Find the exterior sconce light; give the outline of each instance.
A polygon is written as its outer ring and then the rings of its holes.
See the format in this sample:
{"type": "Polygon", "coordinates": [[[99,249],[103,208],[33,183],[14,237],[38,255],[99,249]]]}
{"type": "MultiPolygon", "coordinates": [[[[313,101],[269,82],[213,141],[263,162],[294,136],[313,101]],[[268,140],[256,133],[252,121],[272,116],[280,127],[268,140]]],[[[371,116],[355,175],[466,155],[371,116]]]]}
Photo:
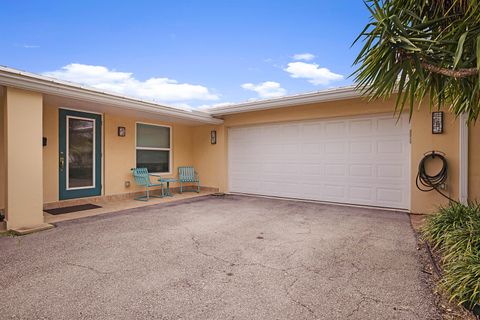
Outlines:
{"type": "Polygon", "coordinates": [[[212,130],[210,134],[210,136],[211,144],[214,145],[217,143],[217,137],[216,130],[212,130]]]}
{"type": "Polygon", "coordinates": [[[118,136],[121,137],[125,137],[126,135],[126,128],[124,127],[118,127],[118,136]]]}
{"type": "Polygon", "coordinates": [[[438,111],[436,112],[432,112],[432,134],[442,134],[443,132],[444,114],[442,111],[438,111]]]}

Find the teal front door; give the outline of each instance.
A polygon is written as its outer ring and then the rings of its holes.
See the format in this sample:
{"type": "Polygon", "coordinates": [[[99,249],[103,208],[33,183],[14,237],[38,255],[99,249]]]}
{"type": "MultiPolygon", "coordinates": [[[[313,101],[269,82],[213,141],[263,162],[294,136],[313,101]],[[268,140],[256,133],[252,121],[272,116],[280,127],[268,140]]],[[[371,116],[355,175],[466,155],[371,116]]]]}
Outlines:
{"type": "Polygon", "coordinates": [[[96,196],[101,195],[101,167],[101,152],[102,148],[101,143],[101,125],[102,127],[101,115],[64,109],[59,109],[59,196],[60,200],[96,196]]]}

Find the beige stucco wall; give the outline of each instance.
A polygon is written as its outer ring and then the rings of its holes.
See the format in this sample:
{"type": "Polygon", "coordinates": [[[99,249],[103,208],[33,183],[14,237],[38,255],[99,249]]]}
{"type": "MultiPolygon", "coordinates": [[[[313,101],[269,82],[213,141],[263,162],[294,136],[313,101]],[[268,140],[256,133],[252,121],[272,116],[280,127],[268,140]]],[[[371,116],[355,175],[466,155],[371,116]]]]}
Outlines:
{"type": "MultiPolygon", "coordinates": [[[[173,150],[172,159],[173,166],[171,175],[165,175],[165,177],[172,177],[177,175],[177,167],[182,166],[193,165],[193,157],[192,128],[184,125],[169,123],[142,118],[130,118],[107,113],[104,116],[104,147],[104,189],[105,195],[112,195],[144,190],[144,188],[136,186],[132,177],[130,169],[135,167],[135,126],[136,122],[143,122],[147,123],[168,125],[172,126],[172,146],[173,150]],[[126,137],[118,137],[117,132],[118,125],[126,128],[126,137]],[[131,188],[125,188],[125,181],[131,181],[131,188]]],[[[173,183],[172,186],[177,186],[173,183]]]]}
{"type": "Polygon", "coordinates": [[[239,114],[229,115],[224,117],[224,125],[227,127],[256,124],[272,122],[292,121],[303,120],[317,119],[348,116],[355,115],[361,115],[379,113],[392,112],[393,108],[392,104],[381,101],[377,101],[369,103],[364,99],[351,99],[349,100],[337,101],[297,106],[266,110],[239,114]]]}
{"type": "Polygon", "coordinates": [[[6,91],[5,118],[6,122],[5,133],[6,153],[7,157],[6,164],[6,202],[7,228],[12,229],[39,225],[43,223],[42,164],[42,128],[43,98],[41,94],[7,87],[6,91]]]}
{"type": "MultiPolygon", "coordinates": [[[[103,113],[103,142],[104,146],[103,159],[103,195],[114,195],[145,190],[135,185],[130,169],[135,167],[135,122],[168,125],[172,127],[172,160],[173,166],[172,174],[165,177],[176,176],[178,166],[193,165],[193,140],[192,127],[175,123],[171,123],[139,117],[131,117],[110,113],[103,113]],[[118,137],[117,131],[118,126],[126,127],[126,137],[118,137]],[[130,181],[130,188],[125,187],[125,181],[130,181]]],[[[58,184],[58,106],[50,105],[44,105],[44,122],[43,136],[48,138],[48,144],[43,150],[44,164],[43,168],[44,180],[44,203],[58,202],[59,197],[58,184]]]]}
{"type": "Polygon", "coordinates": [[[43,198],[45,203],[48,203],[58,201],[58,196],[59,184],[58,173],[59,161],[58,152],[59,148],[58,143],[58,108],[54,106],[44,105],[43,116],[43,137],[47,138],[47,145],[43,147],[43,198]]]}
{"type": "Polygon", "coordinates": [[[201,185],[204,186],[217,188],[222,192],[227,191],[227,146],[225,125],[220,126],[206,125],[193,128],[194,165],[200,176],[201,185]],[[216,130],[217,136],[217,143],[213,145],[211,144],[210,135],[212,130],[216,130]]]}
{"type": "MultiPolygon", "coordinates": [[[[445,152],[449,167],[447,188],[444,192],[454,199],[458,199],[459,181],[459,120],[455,118],[452,114],[445,112],[444,125],[444,134],[432,134],[431,130],[432,117],[426,104],[420,111],[415,111],[411,124],[412,135],[411,152],[411,211],[418,213],[427,213],[435,211],[438,206],[448,204],[448,200],[436,192],[422,192],[418,190],[415,184],[418,167],[420,161],[426,152],[434,150],[445,152]]],[[[426,169],[433,173],[438,172],[438,167],[432,162],[432,166],[426,169]]]]}

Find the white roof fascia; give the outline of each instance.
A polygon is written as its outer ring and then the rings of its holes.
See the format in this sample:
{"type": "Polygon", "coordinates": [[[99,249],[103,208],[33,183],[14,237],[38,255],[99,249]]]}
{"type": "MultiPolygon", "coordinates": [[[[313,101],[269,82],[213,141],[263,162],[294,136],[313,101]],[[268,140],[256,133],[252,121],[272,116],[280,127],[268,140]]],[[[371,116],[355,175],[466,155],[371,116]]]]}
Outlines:
{"type": "Polygon", "coordinates": [[[351,86],[338,88],[309,93],[295,95],[272,99],[260,100],[242,103],[207,109],[205,111],[214,116],[221,116],[246,112],[256,111],[279,108],[292,106],[339,100],[342,100],[362,97],[362,92],[353,85],[351,86]]]}
{"type": "Polygon", "coordinates": [[[138,99],[118,94],[107,92],[73,83],[18,70],[2,66],[0,66],[0,85],[8,86],[48,94],[82,100],[96,103],[105,104],[121,108],[158,114],[162,114],[166,116],[209,124],[222,124],[223,120],[212,117],[209,113],[195,110],[189,111],[161,105],[154,102],[138,99]]]}

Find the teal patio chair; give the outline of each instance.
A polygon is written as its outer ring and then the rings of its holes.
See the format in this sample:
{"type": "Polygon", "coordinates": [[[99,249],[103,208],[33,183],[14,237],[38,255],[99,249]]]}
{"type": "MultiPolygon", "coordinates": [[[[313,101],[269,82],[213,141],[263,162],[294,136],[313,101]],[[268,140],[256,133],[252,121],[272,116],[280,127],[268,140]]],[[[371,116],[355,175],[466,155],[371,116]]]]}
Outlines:
{"type": "Polygon", "coordinates": [[[194,185],[191,191],[193,191],[199,193],[200,191],[200,182],[199,177],[197,173],[192,166],[184,166],[182,167],[178,167],[178,181],[180,185],[180,193],[183,193],[183,184],[186,183],[196,183],[197,185],[196,191],[194,185]]]}
{"type": "Polygon", "coordinates": [[[151,183],[149,174],[147,168],[132,168],[131,170],[135,180],[136,184],[140,186],[145,186],[146,190],[144,196],[142,196],[134,198],[135,200],[144,201],[148,201],[150,197],[153,197],[160,198],[164,197],[164,191],[163,184],[162,182],[158,183],[151,183]],[[150,195],[150,191],[149,188],[152,187],[156,187],[158,186],[162,187],[161,188],[161,195],[159,196],[154,195],[150,195]]]}

